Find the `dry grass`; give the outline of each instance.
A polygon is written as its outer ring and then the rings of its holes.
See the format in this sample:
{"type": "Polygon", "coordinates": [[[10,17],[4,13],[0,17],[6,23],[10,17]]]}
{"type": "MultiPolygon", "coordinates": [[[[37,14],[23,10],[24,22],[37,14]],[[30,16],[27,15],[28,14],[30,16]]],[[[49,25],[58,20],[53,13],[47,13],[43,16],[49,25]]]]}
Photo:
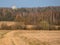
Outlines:
{"type": "Polygon", "coordinates": [[[0,38],[4,38],[2,37],[9,32],[10,32],[10,30],[6,31],[8,30],[0,30],[0,38]]]}
{"type": "Polygon", "coordinates": [[[26,30],[10,30],[12,31],[8,30],[0,30],[0,35],[4,37],[2,38],[1,36],[0,41],[0,45],[60,45],[60,31],[41,31],[37,30],[39,31],[33,30],[28,30],[30,31],[26,30]],[[6,43],[6,41],[7,41],[7,42],[6,43]]]}

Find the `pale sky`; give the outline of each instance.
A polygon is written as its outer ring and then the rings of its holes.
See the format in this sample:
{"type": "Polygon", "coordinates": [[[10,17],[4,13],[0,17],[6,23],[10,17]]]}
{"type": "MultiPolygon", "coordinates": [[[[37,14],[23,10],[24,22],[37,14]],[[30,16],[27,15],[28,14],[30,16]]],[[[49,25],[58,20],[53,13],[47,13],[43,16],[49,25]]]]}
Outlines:
{"type": "Polygon", "coordinates": [[[38,7],[51,6],[60,6],[60,0],[0,0],[0,7],[12,7],[14,5],[19,8],[22,7],[38,7]]]}

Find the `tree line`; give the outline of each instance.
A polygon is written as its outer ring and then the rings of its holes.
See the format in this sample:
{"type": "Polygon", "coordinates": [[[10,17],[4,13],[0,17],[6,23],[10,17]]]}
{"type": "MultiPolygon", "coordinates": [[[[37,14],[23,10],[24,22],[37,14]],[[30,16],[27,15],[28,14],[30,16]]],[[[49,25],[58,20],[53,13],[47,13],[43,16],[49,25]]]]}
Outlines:
{"type": "Polygon", "coordinates": [[[10,8],[0,8],[0,21],[8,21],[21,22],[26,25],[41,25],[41,23],[45,23],[45,24],[50,26],[55,25],[60,25],[60,7],[44,7],[40,8],[41,7],[37,8],[19,8],[16,10],[14,10],[10,8]]]}

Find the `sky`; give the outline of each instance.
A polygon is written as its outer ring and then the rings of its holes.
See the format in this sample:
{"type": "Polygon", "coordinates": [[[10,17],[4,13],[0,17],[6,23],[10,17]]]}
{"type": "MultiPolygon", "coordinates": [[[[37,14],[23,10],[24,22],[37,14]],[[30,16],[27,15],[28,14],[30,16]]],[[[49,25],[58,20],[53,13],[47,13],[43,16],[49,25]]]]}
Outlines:
{"type": "Polygon", "coordinates": [[[0,7],[11,7],[15,5],[17,8],[26,7],[40,7],[53,6],[60,6],[60,0],[0,0],[0,7]]]}

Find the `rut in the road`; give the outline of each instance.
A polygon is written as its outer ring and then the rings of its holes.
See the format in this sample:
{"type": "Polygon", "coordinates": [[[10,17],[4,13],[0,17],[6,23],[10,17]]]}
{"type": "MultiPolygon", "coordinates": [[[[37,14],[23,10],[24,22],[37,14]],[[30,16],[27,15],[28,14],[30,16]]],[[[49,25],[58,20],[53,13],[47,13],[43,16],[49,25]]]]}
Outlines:
{"type": "Polygon", "coordinates": [[[0,45],[60,45],[59,41],[60,43],[60,34],[59,36],[60,32],[58,31],[49,31],[51,32],[47,31],[34,31],[36,32],[30,31],[25,32],[27,31],[12,31],[8,33],[4,33],[6,34],[3,36],[4,37],[0,39],[0,45]]]}
{"type": "MultiPolygon", "coordinates": [[[[20,34],[14,31],[10,32],[4,35],[4,39],[3,37],[0,41],[1,43],[0,44],[3,45],[48,45],[48,43],[40,41],[39,39],[30,37],[28,36],[24,36],[27,34],[22,33],[24,32],[20,33],[20,34]],[[23,36],[23,34],[24,34],[24,35],[23,36]]],[[[31,36],[30,33],[29,35],[31,36]]]]}

